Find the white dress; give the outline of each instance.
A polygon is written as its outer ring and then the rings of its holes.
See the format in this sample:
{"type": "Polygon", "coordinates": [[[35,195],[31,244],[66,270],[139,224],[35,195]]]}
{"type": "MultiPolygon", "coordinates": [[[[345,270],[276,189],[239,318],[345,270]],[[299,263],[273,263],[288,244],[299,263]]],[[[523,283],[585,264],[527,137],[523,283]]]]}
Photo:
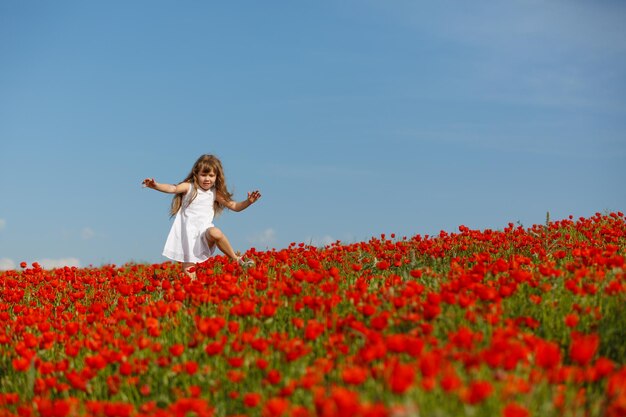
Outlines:
{"type": "Polygon", "coordinates": [[[205,234],[208,228],[213,227],[215,191],[214,187],[206,191],[198,186],[196,198],[190,202],[195,184],[191,183],[188,191],[183,198],[182,205],[176,215],[164,247],[163,255],[170,259],[181,262],[199,263],[208,259],[215,251],[215,245],[209,247],[205,234]]]}

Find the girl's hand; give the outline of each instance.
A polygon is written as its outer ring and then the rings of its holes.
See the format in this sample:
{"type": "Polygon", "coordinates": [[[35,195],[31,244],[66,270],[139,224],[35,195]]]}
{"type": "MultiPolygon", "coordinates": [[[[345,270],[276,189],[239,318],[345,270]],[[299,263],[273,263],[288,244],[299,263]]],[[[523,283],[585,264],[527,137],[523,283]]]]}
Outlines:
{"type": "Polygon", "coordinates": [[[251,204],[252,204],[258,200],[261,196],[260,192],[258,190],[254,190],[256,191],[248,192],[248,196],[247,198],[250,203],[251,204]]]}
{"type": "Polygon", "coordinates": [[[145,187],[155,189],[156,187],[156,181],[153,179],[155,178],[145,178],[142,183],[143,187],[145,187]]]}

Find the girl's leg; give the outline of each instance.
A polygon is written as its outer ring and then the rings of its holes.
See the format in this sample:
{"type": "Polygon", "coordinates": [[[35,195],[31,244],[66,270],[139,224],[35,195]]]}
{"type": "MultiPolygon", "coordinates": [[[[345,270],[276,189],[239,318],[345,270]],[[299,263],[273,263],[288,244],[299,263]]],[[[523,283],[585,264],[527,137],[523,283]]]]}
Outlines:
{"type": "Polygon", "coordinates": [[[210,247],[215,245],[226,255],[232,259],[238,261],[239,259],[232,247],[229,241],[222,231],[216,227],[210,227],[205,233],[207,241],[210,247]]]}
{"type": "Polygon", "coordinates": [[[193,272],[189,272],[191,271],[187,270],[196,264],[188,262],[183,262],[182,265],[184,273],[192,279],[195,279],[196,277],[195,271],[193,272]]]}

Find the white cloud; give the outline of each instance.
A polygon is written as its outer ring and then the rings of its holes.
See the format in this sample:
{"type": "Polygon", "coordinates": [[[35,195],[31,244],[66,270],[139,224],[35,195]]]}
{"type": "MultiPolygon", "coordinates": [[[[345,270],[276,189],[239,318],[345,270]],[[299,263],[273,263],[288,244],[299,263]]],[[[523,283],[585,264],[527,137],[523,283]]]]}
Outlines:
{"type": "Polygon", "coordinates": [[[263,231],[255,235],[248,237],[247,240],[250,244],[255,244],[265,246],[270,246],[276,243],[276,231],[272,228],[268,228],[263,231]]]}
{"type": "Polygon", "coordinates": [[[622,2],[586,2],[558,1],[548,3],[526,0],[503,2],[486,2],[468,5],[452,0],[433,3],[425,14],[423,5],[416,2],[393,3],[381,2],[382,10],[399,22],[404,22],[424,32],[476,46],[495,46],[508,49],[512,46],[528,48],[545,51],[554,46],[587,50],[593,49],[601,53],[622,53],[625,47],[623,41],[626,29],[622,22],[626,8],[622,2]],[[542,44],[528,43],[528,39],[544,41],[542,44]]]}
{"type": "Polygon", "coordinates": [[[67,266],[71,267],[72,266],[80,267],[80,260],[73,257],[68,258],[50,259],[46,258],[36,261],[45,269],[49,269],[58,268],[62,267],[67,266]]]}
{"type": "Polygon", "coordinates": [[[16,269],[16,265],[14,261],[8,258],[0,258],[0,271],[8,270],[12,270],[16,269]]]}
{"type": "Polygon", "coordinates": [[[87,240],[92,239],[95,235],[95,233],[92,228],[86,227],[81,230],[80,234],[82,238],[82,239],[87,240]]]}
{"type": "Polygon", "coordinates": [[[306,240],[313,246],[320,247],[327,246],[337,241],[338,240],[329,235],[326,235],[320,238],[318,237],[312,237],[306,240]]]}
{"type": "Polygon", "coordinates": [[[589,108],[623,112],[624,108],[622,83],[623,77],[626,27],[623,23],[626,10],[625,2],[574,2],[566,0],[547,2],[523,0],[500,2],[495,1],[466,3],[455,0],[439,0],[425,9],[421,2],[378,2],[381,16],[388,15],[393,21],[414,28],[421,38],[431,38],[446,48],[442,54],[433,56],[434,62],[445,63],[439,60],[446,56],[455,60],[451,69],[432,83],[433,89],[426,85],[418,90],[419,98],[431,96],[459,100],[486,100],[494,103],[532,105],[562,108],[589,108]],[[439,84],[441,79],[445,79],[446,85],[439,84]]]}
{"type": "Polygon", "coordinates": [[[3,230],[5,228],[6,224],[6,220],[4,219],[0,219],[0,230],[3,230]]]}
{"type": "MultiPolygon", "coordinates": [[[[47,269],[52,269],[67,266],[73,266],[80,267],[80,260],[74,257],[65,258],[53,259],[46,258],[36,261],[42,268],[47,269]]],[[[0,271],[5,270],[13,270],[17,268],[16,263],[12,259],[6,258],[0,258],[0,271]]]]}

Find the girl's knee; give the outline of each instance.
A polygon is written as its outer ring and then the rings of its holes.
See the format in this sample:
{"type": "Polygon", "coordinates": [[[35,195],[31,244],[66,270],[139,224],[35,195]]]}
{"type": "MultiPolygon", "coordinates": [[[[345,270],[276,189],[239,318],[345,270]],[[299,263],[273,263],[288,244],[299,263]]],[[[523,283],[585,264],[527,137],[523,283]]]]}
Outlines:
{"type": "Polygon", "coordinates": [[[206,234],[209,239],[214,241],[219,240],[223,237],[223,233],[222,232],[219,228],[215,227],[212,227],[207,230],[206,234]]]}

